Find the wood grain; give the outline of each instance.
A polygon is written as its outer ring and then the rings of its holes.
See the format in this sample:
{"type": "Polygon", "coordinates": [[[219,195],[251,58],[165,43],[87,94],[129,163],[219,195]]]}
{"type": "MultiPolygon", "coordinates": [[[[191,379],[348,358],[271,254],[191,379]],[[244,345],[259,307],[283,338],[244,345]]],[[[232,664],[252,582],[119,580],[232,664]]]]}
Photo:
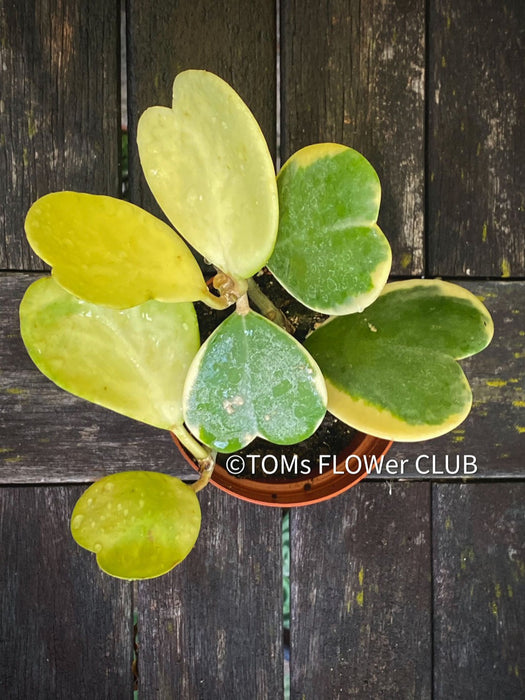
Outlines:
{"type": "Polygon", "coordinates": [[[2,561],[0,569],[0,695],[4,698],[30,698],[66,700],[73,698],[99,698],[132,699],[132,627],[131,584],[108,577],[97,568],[94,555],[76,545],[69,532],[69,518],[75,502],[83,490],[79,486],[41,487],[0,487],[0,530],[2,561]]]}
{"type": "Polygon", "coordinates": [[[428,229],[429,271],[430,275],[516,277],[525,276],[525,211],[523,193],[525,178],[525,84],[522,78],[525,59],[525,4],[520,0],[487,0],[482,3],[474,1],[432,0],[429,4],[429,139],[428,229]]]}
{"type": "Polygon", "coordinates": [[[376,169],[382,184],[383,198],[379,223],[392,244],[394,256],[393,273],[415,276],[423,271],[424,199],[425,49],[425,3],[421,0],[374,0],[370,2],[339,0],[305,3],[295,0],[282,0],[281,42],[282,56],[282,162],[300,148],[312,143],[327,141],[341,142],[362,152],[376,169]]]}
{"type": "Polygon", "coordinates": [[[275,0],[263,0],[253,7],[240,0],[221,0],[211,3],[206,0],[181,0],[175,3],[165,0],[156,3],[154,13],[148,0],[130,0],[128,19],[128,47],[129,55],[128,94],[130,143],[130,189],[132,201],[159,215],[160,211],[149,190],[141,171],[135,144],[136,127],[141,113],[148,107],[155,105],[171,106],[172,86],[176,74],[189,68],[210,70],[224,79],[239,93],[258,121],[270,147],[270,151],[275,155],[276,111],[276,17],[275,0]]]}
{"type": "Polygon", "coordinates": [[[136,602],[139,623],[139,696],[148,700],[155,698],[195,698],[222,700],[237,698],[281,698],[283,685],[281,544],[280,510],[255,506],[235,499],[211,486],[200,493],[203,519],[203,527],[195,548],[180,566],[164,577],[138,584],[136,602]]]}
{"type": "Polygon", "coordinates": [[[329,698],[335,700],[345,698],[430,698],[431,689],[430,528],[430,485],[422,483],[389,485],[368,482],[357,485],[347,493],[328,503],[291,511],[291,699],[329,698]]]}
{"type": "MultiPolygon", "coordinates": [[[[29,358],[19,335],[18,305],[24,291],[37,275],[9,274],[0,276],[0,368],[0,416],[0,483],[86,482],[112,472],[127,469],[154,469],[185,478],[193,478],[194,474],[179,455],[168,434],[79,399],[61,390],[40,374],[29,358]]],[[[396,443],[387,456],[400,464],[405,459],[403,470],[370,474],[370,478],[464,479],[464,472],[448,473],[444,465],[447,454],[451,468],[466,455],[475,455],[477,468],[473,478],[522,478],[525,473],[523,458],[525,447],[524,415],[525,395],[525,378],[523,365],[525,300],[524,282],[471,282],[464,285],[482,298],[493,316],[496,330],[492,344],[480,354],[462,362],[473,389],[474,403],[471,414],[461,426],[445,437],[421,443],[396,443]],[[436,470],[429,460],[422,460],[416,469],[416,460],[421,455],[436,455],[436,470]]]]}
{"type": "MultiPolygon", "coordinates": [[[[281,511],[260,508],[236,500],[211,487],[202,493],[203,528],[195,549],[181,567],[168,576],[137,587],[137,605],[139,613],[139,695],[146,698],[180,697],[188,698],[281,697],[283,684],[281,561],[280,542],[281,511]]],[[[155,104],[170,106],[172,84],[176,73],[189,68],[207,69],[217,73],[236,89],[257,118],[271,150],[275,155],[276,109],[276,13],[274,0],[265,0],[252,7],[239,0],[220,0],[212,4],[203,0],[157,3],[155,13],[148,2],[130,0],[128,19],[129,54],[128,93],[130,136],[130,190],[132,201],[162,216],[144,181],[134,143],[138,118],[144,109],[155,104]]]]}
{"type": "Polygon", "coordinates": [[[523,624],[525,617],[525,484],[492,484],[462,485],[442,484],[433,486],[434,614],[434,657],[435,671],[434,696],[437,700],[507,698],[525,697],[525,628],[523,624]]]}
{"type": "Polygon", "coordinates": [[[23,222],[30,204],[39,197],[51,191],[69,189],[119,196],[120,108],[119,65],[119,2],[102,0],[51,0],[45,3],[36,3],[31,0],[3,0],[0,4],[0,35],[2,65],[0,115],[0,182],[2,205],[0,212],[0,269],[30,270],[43,268],[43,262],[30,251],[23,232],[23,222]]]}
{"type": "Polygon", "coordinates": [[[28,356],[20,336],[18,314],[18,306],[25,290],[39,275],[17,274],[0,274],[0,483],[86,482],[94,480],[108,473],[130,469],[152,469],[178,476],[194,478],[194,472],[183,460],[168,433],[140,423],[78,398],[60,389],[40,373],[28,356]]]}

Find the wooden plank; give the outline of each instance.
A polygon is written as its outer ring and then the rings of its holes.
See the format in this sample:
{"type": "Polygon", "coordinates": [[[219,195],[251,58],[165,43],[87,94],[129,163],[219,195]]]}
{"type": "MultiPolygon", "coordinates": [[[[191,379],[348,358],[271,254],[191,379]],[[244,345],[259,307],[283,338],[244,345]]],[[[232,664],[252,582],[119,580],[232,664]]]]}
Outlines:
{"type": "MultiPolygon", "coordinates": [[[[17,308],[24,291],[35,275],[0,275],[0,306],[2,317],[0,332],[0,409],[0,482],[20,483],[92,480],[110,472],[126,469],[155,469],[187,478],[193,475],[176,450],[167,434],[76,398],[62,391],[40,374],[28,357],[19,335],[17,308]]],[[[462,469],[456,473],[446,473],[444,464],[445,456],[450,455],[451,472],[457,456],[475,455],[477,468],[473,478],[522,478],[525,472],[522,456],[525,450],[525,381],[523,355],[525,333],[524,316],[525,282],[471,282],[464,285],[483,299],[494,317],[496,330],[493,342],[484,352],[462,363],[473,389],[474,403],[471,415],[459,428],[445,437],[421,443],[397,443],[388,455],[400,465],[403,459],[407,460],[402,470],[371,474],[371,478],[463,478],[467,476],[462,469]],[[436,470],[430,460],[416,461],[420,455],[436,455],[436,470]]]]}
{"type": "Polygon", "coordinates": [[[83,490],[79,487],[6,487],[0,489],[0,529],[2,560],[0,571],[0,695],[4,698],[53,698],[59,700],[90,697],[124,699],[132,698],[132,627],[131,584],[108,577],[97,568],[94,556],[75,545],[69,531],[69,517],[75,502],[83,490]]]}
{"type": "Polygon", "coordinates": [[[459,427],[447,435],[433,440],[417,443],[395,443],[388,456],[400,464],[403,459],[407,460],[403,472],[394,470],[390,475],[383,473],[380,478],[404,477],[448,479],[479,478],[523,478],[525,474],[525,373],[525,282],[460,282],[482,299],[493,316],[495,327],[494,338],[490,346],[481,353],[461,362],[473,390],[473,407],[470,415],[459,427]],[[474,456],[477,470],[472,474],[474,467],[463,468],[465,455],[474,456]],[[428,455],[429,459],[422,458],[417,464],[418,457],[428,455]],[[460,468],[455,474],[457,460],[460,468]],[[432,456],[436,457],[435,468],[432,460],[432,456]]]}
{"type": "Polygon", "coordinates": [[[154,105],[170,106],[173,80],[176,74],[189,68],[209,70],[219,75],[237,90],[257,119],[268,142],[271,152],[275,154],[276,110],[276,17],[275,0],[261,0],[254,9],[241,0],[218,0],[212,4],[206,0],[182,0],[176,3],[165,0],[155,4],[156,12],[151,12],[151,4],[145,0],[131,0],[128,18],[128,92],[130,143],[130,190],[132,200],[160,216],[160,210],[150,193],[141,171],[135,141],[137,123],[141,113],[148,107],[154,105]]]}
{"type": "Polygon", "coordinates": [[[430,698],[431,684],[430,485],[421,483],[387,485],[368,482],[358,485],[333,501],[310,508],[295,509],[291,514],[291,699],[366,697],[371,698],[430,698]]]}
{"type": "Polygon", "coordinates": [[[305,3],[298,0],[282,0],[281,46],[282,53],[282,155],[284,160],[301,147],[315,142],[336,141],[356,148],[369,159],[377,171],[382,184],[382,205],[379,223],[392,244],[394,256],[393,273],[414,276],[423,272],[424,191],[425,52],[425,4],[423,0],[379,0],[364,3],[357,0],[326,0],[314,3],[305,3]]]}
{"type": "Polygon", "coordinates": [[[171,573],[159,579],[137,584],[137,595],[139,654],[139,698],[213,698],[217,700],[236,698],[281,698],[283,691],[281,545],[280,510],[260,507],[232,498],[210,485],[200,495],[203,517],[203,527],[195,548],[184,562],[171,573]]]}
{"type": "Polygon", "coordinates": [[[0,269],[42,269],[43,262],[29,250],[23,231],[24,214],[35,199],[51,191],[67,189],[114,195],[119,194],[120,109],[119,66],[119,2],[103,0],[51,0],[45,3],[36,3],[31,0],[4,1],[0,2],[0,37],[3,69],[0,108],[0,183],[3,206],[0,210],[0,269]]]}
{"type": "Polygon", "coordinates": [[[525,85],[521,78],[525,61],[525,4],[520,0],[487,0],[481,4],[475,0],[433,0],[429,5],[429,232],[429,272],[433,275],[516,277],[525,275],[525,213],[522,184],[525,180],[525,118],[523,112],[525,85]]]}
{"type": "Polygon", "coordinates": [[[496,698],[521,698],[525,696],[525,528],[525,484],[491,484],[461,485],[440,484],[433,486],[434,560],[434,629],[435,645],[434,654],[435,674],[434,697],[438,700],[450,700],[470,697],[482,700],[496,698]]]}
{"type": "MultiPolygon", "coordinates": [[[[202,697],[225,698],[242,697],[281,697],[283,684],[281,560],[280,550],[281,518],[279,509],[262,509],[237,500],[209,486],[201,497],[203,508],[203,529],[194,551],[184,563],[170,575],[137,587],[139,619],[139,694],[148,697],[202,697]]],[[[128,95],[130,135],[130,191],[132,200],[160,216],[160,211],[149,192],[141,172],[135,145],[136,123],[143,110],[154,104],[170,105],[173,79],[178,72],[190,68],[207,69],[219,74],[237,90],[257,118],[273,154],[275,150],[276,73],[276,13],[274,0],[264,0],[254,9],[239,0],[219,0],[212,5],[205,0],[156,3],[156,12],[151,12],[151,5],[143,0],[130,0],[128,17],[128,95]]]]}
{"type": "Polygon", "coordinates": [[[42,375],[29,358],[20,337],[18,317],[18,306],[25,290],[39,275],[17,274],[0,275],[0,368],[0,483],[85,482],[99,478],[108,473],[130,469],[153,469],[179,476],[193,476],[194,472],[185,463],[167,432],[142,424],[73,396],[60,389],[42,375]]]}

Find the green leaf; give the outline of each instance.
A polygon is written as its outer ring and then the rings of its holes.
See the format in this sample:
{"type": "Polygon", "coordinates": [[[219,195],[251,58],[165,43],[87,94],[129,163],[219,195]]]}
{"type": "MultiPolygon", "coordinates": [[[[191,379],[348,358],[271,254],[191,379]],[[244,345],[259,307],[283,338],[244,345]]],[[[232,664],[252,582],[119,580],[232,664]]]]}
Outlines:
{"type": "Polygon", "coordinates": [[[278,222],[278,198],[273,163],[263,135],[254,117],[236,92],[225,82],[214,74],[199,70],[189,70],[179,74],[173,84],[173,108],[153,107],[145,111],[139,120],[137,141],[144,174],[152,192],[169,219],[185,239],[219,269],[235,278],[247,279],[264,266],[274,247],[278,222]]]}
{"type": "Polygon", "coordinates": [[[258,435],[276,444],[292,444],[307,438],[315,431],[325,415],[326,405],[326,390],[319,368],[302,346],[291,336],[268,320],[252,311],[244,315],[235,312],[222,323],[201,348],[190,368],[184,391],[184,413],[186,424],[197,438],[219,452],[233,452],[247,445],[258,435]]]}
{"type": "Polygon", "coordinates": [[[150,299],[173,302],[202,300],[209,301],[210,294],[198,265],[186,244],[171,228],[150,214],[128,202],[110,197],[73,192],[57,192],[42,197],[33,204],[26,217],[25,227],[28,240],[34,250],[42,259],[53,267],[53,276],[64,289],[87,301],[117,308],[126,308],[140,304],[150,299]]]}
{"type": "Polygon", "coordinates": [[[376,173],[368,161],[356,151],[339,144],[328,143],[311,145],[298,151],[285,163],[278,176],[280,219],[277,241],[268,267],[287,290],[306,306],[322,313],[342,315],[362,310],[376,299],[387,280],[391,265],[391,251],[387,240],[376,224],[380,201],[380,184],[376,173]]]}
{"type": "Polygon", "coordinates": [[[364,432],[387,439],[405,441],[423,440],[444,434],[461,423],[470,411],[472,396],[468,382],[456,360],[475,354],[487,346],[493,336],[493,323],[486,309],[474,295],[457,285],[435,280],[411,280],[388,284],[377,301],[362,313],[331,319],[308,337],[305,345],[320,365],[327,383],[329,411],[348,424],[364,432]]]}
{"type": "Polygon", "coordinates": [[[195,312],[191,303],[169,304],[153,301],[121,311],[83,302],[65,291],[48,276],[32,284],[25,293],[20,308],[21,334],[30,356],[43,374],[67,391],[135,419],[167,430],[182,423],[182,390],[187,370],[199,346],[199,334],[195,312]]]}
{"type": "Polygon", "coordinates": [[[112,576],[127,580],[152,578],[166,573],[183,560],[193,548],[200,529],[201,515],[199,503],[194,491],[177,478],[156,472],[130,471],[106,476],[90,486],[78,501],[72,513],[71,530],[73,537],[78,544],[97,555],[97,562],[101,569],[112,576]]]}

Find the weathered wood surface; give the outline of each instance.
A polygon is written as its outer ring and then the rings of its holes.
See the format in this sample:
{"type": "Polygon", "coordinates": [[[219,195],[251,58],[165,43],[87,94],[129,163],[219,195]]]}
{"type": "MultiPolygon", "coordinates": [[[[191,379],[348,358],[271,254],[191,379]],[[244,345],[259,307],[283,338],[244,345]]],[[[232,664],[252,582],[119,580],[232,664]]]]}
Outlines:
{"type": "Polygon", "coordinates": [[[429,4],[429,68],[428,79],[429,111],[428,152],[428,271],[430,275],[516,277],[525,275],[525,207],[523,189],[525,178],[525,84],[523,80],[523,67],[525,63],[525,4],[520,0],[486,0],[482,3],[471,0],[432,0],[429,4]]]}
{"type": "Polygon", "coordinates": [[[271,152],[275,154],[276,132],[275,112],[276,100],[276,15],[275,0],[263,0],[253,7],[240,0],[221,0],[211,3],[207,0],[184,0],[174,3],[169,0],[163,0],[155,4],[155,12],[148,0],[131,0],[129,4],[128,25],[128,96],[130,143],[130,190],[132,201],[159,215],[160,211],[149,190],[142,174],[134,139],[139,117],[146,108],[155,105],[171,106],[173,81],[176,74],[185,69],[206,69],[218,74],[237,90],[257,119],[266,138],[271,152]]]}
{"type": "MultiPolygon", "coordinates": [[[[159,580],[132,586],[106,577],[97,570],[93,555],[76,547],[69,534],[68,519],[83,482],[122,469],[147,468],[193,477],[166,434],[67,395],[41,376],[28,358],[19,336],[16,306],[34,275],[9,273],[0,277],[0,482],[33,484],[0,488],[0,536],[3,555],[0,576],[0,696],[8,698],[132,697],[132,608],[139,612],[139,692],[143,698],[282,697],[282,655],[280,511],[248,505],[209,487],[202,495],[203,529],[194,551],[181,566],[159,580]]],[[[474,389],[474,410],[465,425],[448,437],[421,445],[395,445],[389,456],[413,462],[420,453],[477,456],[477,478],[513,478],[515,483],[479,484],[380,483],[368,480],[332,502],[292,512],[292,697],[431,697],[522,697],[523,690],[524,510],[524,473],[523,282],[477,282],[468,286],[483,296],[496,321],[496,337],[490,349],[463,363],[474,389]]],[[[522,80],[523,4],[515,0],[478,4],[436,0],[281,2],[281,157],[319,140],[338,140],[362,150],[378,170],[383,186],[382,226],[393,244],[396,275],[523,276],[523,149],[522,80]]],[[[47,4],[1,0],[0,9],[2,84],[0,99],[0,186],[3,196],[0,268],[35,271],[42,266],[23,242],[23,218],[31,201],[47,191],[64,188],[119,194],[118,2],[50,0],[47,4]]],[[[276,155],[276,2],[268,0],[253,7],[240,0],[157,2],[128,0],[128,69],[131,151],[131,199],[158,213],[143,181],[133,140],[139,115],[150,104],[170,104],[173,75],[187,67],[206,68],[219,73],[239,91],[261,124],[272,151],[276,155]]]]}
{"type": "Polygon", "coordinates": [[[138,584],[136,596],[139,649],[139,697],[146,700],[175,698],[229,700],[236,698],[281,698],[283,685],[282,619],[281,546],[280,511],[252,505],[232,498],[217,489],[209,488],[200,494],[203,519],[203,528],[194,550],[180,567],[163,578],[138,584]]]}
{"type": "Polygon", "coordinates": [[[425,44],[425,4],[423,0],[378,0],[371,2],[336,0],[305,3],[298,0],[281,0],[282,97],[281,114],[283,163],[294,151],[311,143],[327,141],[341,142],[362,152],[376,168],[382,184],[383,198],[379,222],[392,245],[394,253],[393,273],[407,275],[417,275],[423,273],[424,203],[425,44]]]}
{"type": "MultiPolygon", "coordinates": [[[[175,448],[168,434],[76,398],[61,390],[40,374],[27,355],[19,334],[17,308],[25,289],[37,275],[10,274],[0,276],[0,305],[2,322],[0,328],[0,413],[0,483],[85,482],[111,472],[127,469],[154,469],[175,475],[192,478],[193,473],[175,448]]],[[[464,285],[483,298],[494,318],[496,330],[492,344],[480,354],[462,362],[473,388],[474,404],[470,416],[460,427],[447,436],[423,443],[397,443],[387,456],[399,464],[380,474],[372,473],[371,478],[464,478],[463,468],[456,473],[447,473],[444,465],[445,455],[450,455],[450,472],[454,472],[457,456],[462,465],[463,455],[474,455],[477,468],[473,478],[521,478],[525,473],[525,367],[523,360],[525,342],[525,282],[471,282],[464,285]],[[430,460],[416,461],[420,455],[436,455],[436,470],[430,460]]]]}
{"type": "MultiPolygon", "coordinates": [[[[281,514],[278,509],[265,509],[237,501],[213,488],[202,493],[203,528],[195,549],[180,569],[169,576],[138,586],[137,603],[139,618],[139,696],[146,698],[278,698],[282,696],[283,680],[281,563],[280,539],[281,514]]],[[[207,69],[219,74],[237,90],[259,121],[273,154],[276,147],[276,12],[274,0],[266,0],[252,7],[239,0],[220,0],[212,5],[204,0],[157,3],[153,13],[149,2],[131,0],[128,18],[129,56],[128,93],[130,140],[130,194],[133,201],[158,214],[159,210],[147,188],[133,143],[138,119],[143,110],[153,104],[170,105],[173,78],[180,71],[189,68],[207,69]]]]}
{"type": "Polygon", "coordinates": [[[299,700],[357,698],[412,698],[422,700],[431,697],[432,673],[432,640],[430,567],[431,563],[430,484],[419,483],[391,485],[366,482],[358,485],[334,501],[314,507],[292,510],[290,523],[291,549],[291,698],[299,700]]]}
{"type": "Polygon", "coordinates": [[[455,430],[443,437],[420,443],[395,443],[388,456],[400,464],[403,459],[408,460],[402,473],[394,469],[390,476],[441,479],[472,477],[482,479],[524,478],[525,469],[525,282],[462,282],[460,283],[482,299],[493,316],[495,332],[491,345],[481,353],[460,362],[471,385],[473,394],[473,408],[467,419],[455,430]],[[465,455],[473,455],[478,470],[473,474],[464,473],[463,462],[465,455]],[[430,459],[421,459],[418,466],[417,460],[420,455],[428,455],[430,459]],[[459,460],[459,469],[456,474],[456,459],[459,460]],[[447,454],[449,458],[449,467],[445,466],[447,454]],[[435,454],[436,468],[431,461],[435,454]]]}
{"type": "Polygon", "coordinates": [[[18,698],[69,700],[73,698],[110,698],[131,700],[132,692],[132,591],[131,584],[107,577],[98,570],[94,555],[77,547],[69,533],[69,518],[76,499],[83,490],[79,487],[0,487],[0,658],[0,696],[8,700],[18,698]]]}
{"type": "Polygon", "coordinates": [[[23,231],[23,222],[30,204],[39,197],[51,191],[67,189],[114,195],[119,193],[119,161],[120,94],[118,61],[119,31],[119,2],[103,0],[51,0],[45,3],[28,0],[3,0],[0,4],[0,63],[1,67],[0,120],[0,269],[35,270],[44,268],[42,261],[29,250],[23,231]]]}
{"type": "Polygon", "coordinates": [[[192,476],[192,470],[183,460],[168,433],[140,423],[68,394],[44,377],[36,368],[29,357],[21,340],[18,323],[18,306],[25,290],[39,275],[11,274],[0,275],[0,483],[88,482],[112,472],[130,469],[154,469],[178,476],[192,476]]]}
{"type": "Polygon", "coordinates": [[[463,700],[468,697],[483,700],[495,698],[516,699],[525,697],[525,483],[515,484],[474,484],[470,485],[442,484],[433,486],[434,630],[434,697],[438,700],[463,700]]]}

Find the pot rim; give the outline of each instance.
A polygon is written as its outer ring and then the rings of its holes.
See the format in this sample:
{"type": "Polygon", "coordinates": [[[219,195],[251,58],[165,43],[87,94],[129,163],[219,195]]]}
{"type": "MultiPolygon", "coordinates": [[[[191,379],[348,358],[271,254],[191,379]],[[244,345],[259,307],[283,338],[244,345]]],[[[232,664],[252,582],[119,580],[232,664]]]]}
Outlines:
{"type": "MultiPolygon", "coordinates": [[[[284,508],[310,505],[331,499],[346,491],[370,474],[371,469],[362,463],[359,472],[351,475],[345,468],[345,461],[350,455],[374,457],[378,460],[387,453],[392,445],[392,441],[362,433],[357,431],[348,446],[337,456],[337,472],[331,468],[322,474],[278,481],[269,477],[262,479],[243,479],[231,474],[220,464],[216,463],[210,482],[223,491],[242,500],[259,505],[284,508]]],[[[198,469],[192,458],[181,444],[175,435],[171,433],[173,439],[183,457],[194,469],[198,469]]]]}

